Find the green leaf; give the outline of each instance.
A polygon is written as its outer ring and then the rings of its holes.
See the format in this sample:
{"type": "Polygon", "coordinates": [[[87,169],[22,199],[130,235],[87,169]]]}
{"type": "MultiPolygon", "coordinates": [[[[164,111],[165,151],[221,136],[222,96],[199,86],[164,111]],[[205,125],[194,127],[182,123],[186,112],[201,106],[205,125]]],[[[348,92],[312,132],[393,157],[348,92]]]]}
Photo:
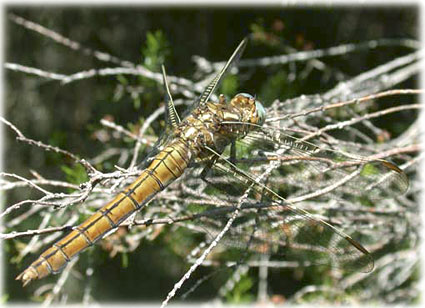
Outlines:
{"type": "Polygon", "coordinates": [[[260,96],[264,102],[271,102],[276,99],[288,97],[292,91],[288,82],[288,78],[287,74],[283,69],[274,74],[269,77],[263,84],[260,91],[260,96]]]}
{"type": "Polygon", "coordinates": [[[129,261],[128,254],[126,252],[122,252],[124,253],[121,253],[121,260],[122,266],[123,268],[127,268],[129,263],[129,261]]]}
{"type": "Polygon", "coordinates": [[[67,181],[74,184],[79,184],[88,181],[88,177],[86,171],[82,165],[81,164],[77,164],[72,167],[69,167],[65,165],[60,167],[64,173],[65,173],[67,181]]]}
{"type": "Polygon", "coordinates": [[[369,163],[364,165],[361,172],[361,176],[366,176],[364,177],[370,176],[377,175],[381,172],[372,164],[374,163],[369,163]]]}
{"type": "Polygon", "coordinates": [[[254,296],[249,292],[253,286],[253,282],[252,278],[247,275],[244,275],[230,292],[227,293],[225,297],[229,303],[238,304],[251,302],[254,300],[254,296]]]}
{"type": "Polygon", "coordinates": [[[153,71],[158,71],[160,67],[165,61],[166,57],[170,54],[169,45],[167,40],[165,36],[161,30],[158,30],[154,32],[147,32],[146,43],[144,47],[142,47],[142,54],[144,58],[143,62],[145,67],[153,71]]]}
{"type": "Polygon", "coordinates": [[[8,301],[9,297],[9,295],[5,293],[5,294],[2,295],[0,299],[0,303],[4,304],[5,303],[8,301]]]}
{"type": "Polygon", "coordinates": [[[236,94],[237,91],[239,86],[238,77],[235,75],[230,75],[223,79],[220,89],[219,93],[222,93],[230,95],[231,94],[236,94]]]}
{"type": "Polygon", "coordinates": [[[117,75],[117,80],[118,80],[120,84],[124,85],[128,85],[129,83],[127,79],[124,75],[117,75]]]}

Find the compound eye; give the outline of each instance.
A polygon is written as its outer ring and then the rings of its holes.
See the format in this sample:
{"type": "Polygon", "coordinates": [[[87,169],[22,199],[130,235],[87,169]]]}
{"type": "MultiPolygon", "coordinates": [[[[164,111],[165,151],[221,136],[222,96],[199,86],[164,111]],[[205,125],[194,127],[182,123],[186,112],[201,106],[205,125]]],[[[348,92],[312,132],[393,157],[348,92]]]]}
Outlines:
{"type": "Polygon", "coordinates": [[[238,96],[242,96],[248,99],[253,100],[254,98],[253,96],[247,93],[240,93],[236,95],[238,96]]]}
{"type": "Polygon", "coordinates": [[[258,125],[263,125],[265,121],[266,116],[266,112],[264,106],[258,101],[256,101],[256,109],[259,120],[258,121],[258,125]]]}

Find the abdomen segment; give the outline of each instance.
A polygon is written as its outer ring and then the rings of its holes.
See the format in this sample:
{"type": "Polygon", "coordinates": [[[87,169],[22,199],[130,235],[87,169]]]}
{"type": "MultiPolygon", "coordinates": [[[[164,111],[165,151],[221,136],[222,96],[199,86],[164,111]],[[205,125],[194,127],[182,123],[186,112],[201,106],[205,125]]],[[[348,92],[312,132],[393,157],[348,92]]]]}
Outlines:
{"type": "Polygon", "coordinates": [[[159,153],[158,153],[151,163],[132,184],[127,187],[110,202],[100,209],[74,230],[49,248],[23,272],[17,276],[16,280],[22,280],[24,286],[33,280],[42,278],[51,273],[57,273],[75,256],[86,248],[92,245],[104,236],[107,232],[116,227],[133,213],[138,210],[158,192],[162,190],[170,183],[181,175],[187,166],[191,157],[191,153],[184,142],[176,141],[159,153]]]}

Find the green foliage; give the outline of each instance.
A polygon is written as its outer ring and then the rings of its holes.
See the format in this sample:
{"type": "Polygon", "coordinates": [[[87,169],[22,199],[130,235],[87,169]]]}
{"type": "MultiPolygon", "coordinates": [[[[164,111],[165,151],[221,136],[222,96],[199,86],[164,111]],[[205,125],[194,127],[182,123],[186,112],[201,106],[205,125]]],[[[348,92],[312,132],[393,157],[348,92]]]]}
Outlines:
{"type": "Polygon", "coordinates": [[[361,171],[361,176],[368,177],[368,176],[379,175],[381,172],[371,163],[369,163],[364,165],[361,171]]]}
{"type": "Polygon", "coordinates": [[[126,93],[124,89],[125,89],[125,87],[129,86],[129,81],[126,77],[125,75],[117,75],[116,78],[121,87],[117,87],[117,88],[111,101],[112,102],[118,102],[123,98],[126,93]]]}
{"type": "Polygon", "coordinates": [[[238,304],[247,303],[251,302],[255,299],[253,294],[252,293],[251,289],[253,286],[253,279],[248,275],[243,275],[239,281],[232,290],[225,295],[227,303],[238,304]]]}
{"type": "Polygon", "coordinates": [[[72,167],[69,167],[65,165],[60,167],[64,173],[65,173],[67,181],[74,184],[80,184],[85,182],[88,181],[88,177],[86,172],[84,168],[81,164],[76,164],[72,167]]]}
{"type": "Polygon", "coordinates": [[[238,77],[235,75],[229,75],[225,78],[224,78],[221,84],[219,91],[216,92],[221,93],[223,93],[229,95],[237,94],[236,93],[238,89],[239,85],[238,77]]]}
{"type": "Polygon", "coordinates": [[[4,304],[5,303],[8,301],[9,295],[6,293],[4,294],[0,297],[0,303],[4,304]]]}
{"type": "MultiPolygon", "coordinates": [[[[61,148],[65,148],[67,143],[67,133],[63,131],[59,130],[54,130],[50,136],[48,142],[50,145],[61,148]]],[[[64,158],[62,154],[51,151],[47,152],[47,161],[53,165],[63,164],[64,158]]]]}
{"type": "Polygon", "coordinates": [[[56,131],[53,131],[49,139],[49,144],[53,146],[62,147],[66,145],[67,137],[67,136],[66,132],[58,130],[54,130],[56,131]]]}
{"type": "Polygon", "coordinates": [[[208,209],[209,208],[207,205],[191,204],[190,204],[187,206],[187,210],[190,212],[195,213],[199,213],[208,209]]]}
{"type": "Polygon", "coordinates": [[[124,85],[124,86],[129,84],[128,79],[123,75],[117,75],[117,79],[120,84],[124,85]]]}
{"type": "Polygon", "coordinates": [[[8,261],[12,264],[20,264],[24,258],[21,254],[17,253],[23,250],[27,247],[27,244],[19,240],[17,240],[14,242],[13,249],[9,249],[12,247],[7,246],[7,251],[11,256],[8,261]]]}
{"type": "Polygon", "coordinates": [[[258,35],[256,36],[263,35],[265,32],[264,26],[263,24],[263,20],[261,19],[256,19],[258,20],[250,25],[250,30],[253,35],[258,35]]]}
{"type": "MultiPolygon", "coordinates": [[[[118,102],[126,98],[126,93],[130,92],[130,96],[134,109],[138,110],[143,106],[147,112],[150,110],[145,107],[162,100],[162,85],[148,78],[141,76],[137,76],[137,83],[135,86],[132,78],[122,75],[118,75],[117,80],[120,85],[115,92],[113,100],[114,102],[118,102]],[[131,88],[133,87],[142,87],[142,91],[127,91],[126,88],[131,88]]],[[[165,63],[167,58],[171,52],[168,41],[165,35],[161,30],[159,30],[152,32],[147,32],[145,44],[142,45],[141,50],[142,60],[141,58],[142,65],[151,71],[156,72],[160,71],[161,65],[165,63]]]]}
{"type": "Polygon", "coordinates": [[[270,47],[275,47],[280,45],[281,41],[282,32],[285,28],[285,24],[281,18],[277,18],[272,21],[266,24],[263,18],[257,18],[255,22],[250,25],[250,29],[255,42],[263,44],[270,47]]]}
{"type": "Polygon", "coordinates": [[[122,252],[121,255],[121,260],[122,268],[127,268],[128,266],[129,261],[128,254],[126,252],[122,252]]]}
{"type": "Polygon", "coordinates": [[[363,205],[361,206],[368,207],[372,207],[376,204],[371,200],[369,199],[367,195],[363,195],[365,196],[358,196],[356,200],[358,202],[361,204],[363,205]]]}
{"type": "MultiPolygon", "coordinates": [[[[290,86],[288,82],[288,78],[287,74],[285,70],[281,70],[267,78],[263,84],[261,88],[259,97],[265,102],[271,102],[277,99],[285,98],[290,96],[293,91],[290,86]]],[[[293,88],[293,83],[292,86],[293,88]]]]}
{"type": "Polygon", "coordinates": [[[164,34],[161,30],[158,30],[154,32],[148,32],[146,36],[146,43],[144,47],[142,47],[143,63],[145,67],[153,71],[159,71],[160,67],[165,61],[166,57],[170,54],[169,45],[167,40],[164,34]]]}

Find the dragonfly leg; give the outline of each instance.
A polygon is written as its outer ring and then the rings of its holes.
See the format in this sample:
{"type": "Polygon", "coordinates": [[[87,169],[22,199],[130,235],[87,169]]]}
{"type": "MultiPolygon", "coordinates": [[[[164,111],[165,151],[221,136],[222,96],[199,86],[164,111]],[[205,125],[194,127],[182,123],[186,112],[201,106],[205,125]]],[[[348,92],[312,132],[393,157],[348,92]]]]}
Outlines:
{"type": "Polygon", "coordinates": [[[234,139],[231,143],[230,154],[230,159],[229,159],[232,164],[235,164],[236,162],[236,144],[234,139]]]}
{"type": "Polygon", "coordinates": [[[216,157],[214,157],[206,163],[206,165],[202,171],[201,170],[200,177],[201,179],[210,184],[211,184],[207,179],[207,175],[211,168],[216,162],[218,160],[218,156],[216,157]]]}

